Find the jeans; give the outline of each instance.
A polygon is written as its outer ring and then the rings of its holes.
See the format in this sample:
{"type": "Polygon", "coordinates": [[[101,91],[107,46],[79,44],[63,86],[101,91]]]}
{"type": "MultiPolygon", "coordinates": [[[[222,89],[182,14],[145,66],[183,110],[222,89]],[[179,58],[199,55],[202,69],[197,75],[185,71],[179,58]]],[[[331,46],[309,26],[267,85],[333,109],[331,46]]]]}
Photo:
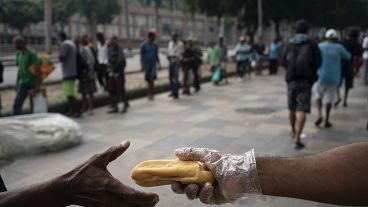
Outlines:
{"type": "Polygon", "coordinates": [[[198,91],[200,90],[200,85],[201,83],[199,69],[200,71],[200,64],[195,64],[192,70],[193,72],[193,86],[197,92],[198,91]]]}
{"type": "Polygon", "coordinates": [[[269,73],[270,75],[277,74],[278,68],[278,59],[269,59],[269,73]]]}
{"type": "Polygon", "coordinates": [[[179,79],[179,69],[180,65],[179,61],[170,61],[169,70],[169,77],[172,94],[175,96],[178,96],[179,92],[178,93],[180,84],[179,79]]]}
{"type": "Polygon", "coordinates": [[[14,101],[13,108],[13,115],[18,115],[22,114],[22,109],[24,102],[28,95],[30,90],[34,89],[36,87],[32,86],[20,85],[17,88],[16,93],[16,97],[14,101]]]}
{"type": "Polygon", "coordinates": [[[99,84],[107,90],[109,77],[107,71],[108,67],[107,64],[99,64],[99,67],[97,73],[97,77],[99,84]]]}
{"type": "Polygon", "coordinates": [[[247,61],[243,60],[244,61],[237,61],[237,67],[236,65],[237,73],[239,76],[239,77],[243,78],[245,74],[246,71],[247,61]]]}

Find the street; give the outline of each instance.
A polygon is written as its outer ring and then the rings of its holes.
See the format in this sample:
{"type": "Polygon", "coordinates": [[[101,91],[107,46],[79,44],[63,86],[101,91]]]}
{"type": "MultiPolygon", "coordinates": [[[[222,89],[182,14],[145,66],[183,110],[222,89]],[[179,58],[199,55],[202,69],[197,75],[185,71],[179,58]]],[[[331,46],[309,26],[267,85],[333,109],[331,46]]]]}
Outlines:
{"type": "MultiPolygon", "coordinates": [[[[127,185],[143,190],[158,193],[160,197],[159,207],[178,206],[192,207],[197,206],[206,206],[197,201],[188,201],[185,196],[172,193],[169,186],[150,188],[137,187],[130,178],[130,170],[141,161],[153,159],[174,159],[174,149],[187,146],[213,148],[226,153],[242,153],[254,147],[257,155],[276,156],[303,156],[318,153],[339,146],[355,142],[367,141],[368,134],[365,128],[367,123],[368,111],[367,97],[368,93],[367,88],[361,85],[361,80],[356,79],[356,87],[352,90],[348,108],[336,108],[333,112],[331,120],[334,125],[332,129],[316,128],[313,123],[316,117],[315,107],[308,119],[305,129],[306,136],[303,140],[306,144],[306,148],[300,151],[293,150],[292,140],[289,136],[288,111],[286,107],[286,86],[282,75],[277,76],[258,76],[241,83],[234,78],[229,79],[231,84],[217,87],[210,84],[205,84],[202,91],[189,97],[182,97],[177,101],[173,101],[164,94],[157,96],[154,102],[149,102],[145,98],[131,102],[131,109],[126,115],[118,114],[114,115],[106,114],[107,107],[96,109],[94,116],[89,116],[76,120],[81,124],[84,135],[84,142],[79,146],[70,149],[57,152],[19,157],[14,161],[1,164],[0,171],[9,189],[13,189],[45,180],[64,173],[94,154],[105,150],[108,146],[116,144],[128,138],[132,143],[128,151],[109,166],[109,170],[114,176],[127,185]]],[[[275,206],[326,207],[333,206],[313,202],[294,199],[267,197],[266,201],[256,200],[249,200],[226,206],[242,206],[265,207],[275,206]]]]}

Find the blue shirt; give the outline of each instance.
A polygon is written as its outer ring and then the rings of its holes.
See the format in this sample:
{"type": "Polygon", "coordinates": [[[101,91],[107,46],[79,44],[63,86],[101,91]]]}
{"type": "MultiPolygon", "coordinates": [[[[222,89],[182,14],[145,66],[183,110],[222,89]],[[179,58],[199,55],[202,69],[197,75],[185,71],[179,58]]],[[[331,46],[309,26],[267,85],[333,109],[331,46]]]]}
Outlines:
{"type": "Polygon", "coordinates": [[[270,59],[279,59],[279,55],[280,45],[277,43],[271,43],[270,47],[269,58],[270,59]]]}
{"type": "Polygon", "coordinates": [[[341,77],[341,69],[342,65],[341,64],[342,60],[350,60],[351,58],[351,54],[340,44],[326,41],[319,44],[319,48],[321,52],[322,58],[322,64],[318,70],[318,83],[324,85],[339,85],[341,77]]]}
{"type": "Polygon", "coordinates": [[[246,43],[242,44],[239,43],[237,44],[235,49],[237,53],[236,57],[236,61],[244,61],[248,59],[248,53],[250,52],[251,48],[251,46],[246,43]]]}
{"type": "Polygon", "coordinates": [[[141,44],[140,52],[143,57],[143,63],[151,65],[152,64],[156,64],[157,59],[156,55],[158,54],[158,46],[154,43],[146,43],[148,42],[141,44]]]}

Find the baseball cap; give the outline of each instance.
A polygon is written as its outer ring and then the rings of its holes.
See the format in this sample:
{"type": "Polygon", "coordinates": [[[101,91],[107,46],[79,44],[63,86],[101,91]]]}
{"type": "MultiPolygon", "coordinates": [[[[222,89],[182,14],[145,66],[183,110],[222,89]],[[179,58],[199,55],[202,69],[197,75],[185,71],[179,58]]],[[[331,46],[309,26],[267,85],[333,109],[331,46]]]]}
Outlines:
{"type": "Polygon", "coordinates": [[[337,31],[334,29],[330,29],[326,31],[325,38],[337,38],[337,31]]]}

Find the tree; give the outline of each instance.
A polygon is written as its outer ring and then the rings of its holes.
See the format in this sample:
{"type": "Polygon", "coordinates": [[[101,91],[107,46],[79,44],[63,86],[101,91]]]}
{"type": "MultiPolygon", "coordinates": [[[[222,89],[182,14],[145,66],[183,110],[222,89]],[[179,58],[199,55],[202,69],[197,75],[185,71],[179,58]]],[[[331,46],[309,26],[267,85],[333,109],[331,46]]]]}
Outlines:
{"type": "Polygon", "coordinates": [[[2,17],[1,20],[3,23],[11,28],[18,30],[19,33],[22,34],[24,29],[31,24],[40,22],[43,18],[42,7],[37,1],[17,0],[0,0],[2,17]]]}
{"type": "Polygon", "coordinates": [[[59,24],[62,31],[64,31],[64,27],[69,23],[69,20],[78,10],[74,5],[69,3],[65,3],[65,0],[53,0],[53,6],[52,4],[53,14],[53,23],[56,24],[58,23],[59,24]]]}
{"type": "Polygon", "coordinates": [[[110,0],[106,1],[98,0],[62,0],[62,4],[64,4],[64,8],[75,8],[77,12],[86,18],[89,26],[90,33],[95,43],[95,38],[97,31],[97,25],[98,23],[102,24],[109,23],[113,20],[114,16],[121,13],[122,7],[120,0],[110,0]]]}

